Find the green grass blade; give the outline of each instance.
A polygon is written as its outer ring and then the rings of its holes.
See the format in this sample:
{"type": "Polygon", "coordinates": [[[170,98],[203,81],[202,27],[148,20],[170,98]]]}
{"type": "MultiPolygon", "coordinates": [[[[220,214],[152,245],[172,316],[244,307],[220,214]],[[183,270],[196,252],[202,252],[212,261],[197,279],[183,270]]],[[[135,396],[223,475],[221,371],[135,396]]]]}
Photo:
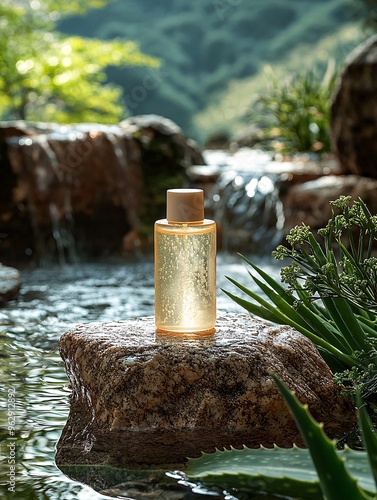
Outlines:
{"type": "Polygon", "coordinates": [[[300,324],[304,327],[308,326],[303,319],[297,312],[294,307],[290,304],[282,297],[272,289],[261,281],[255,276],[253,276],[254,281],[258,286],[271,301],[282,314],[291,318],[295,323],[300,324]]]}
{"type": "Polygon", "coordinates": [[[316,346],[318,350],[322,357],[328,365],[333,373],[338,373],[342,372],[348,368],[348,365],[347,365],[341,360],[336,356],[331,353],[327,350],[324,349],[319,346],[316,346]]]}
{"type": "MultiPolygon", "coordinates": [[[[323,321],[321,311],[315,306],[310,307],[310,303],[307,299],[305,305],[301,303],[295,308],[294,305],[296,301],[295,297],[291,294],[273,278],[241,254],[240,255],[266,282],[276,294],[273,296],[271,291],[261,284],[260,280],[250,273],[251,277],[255,282],[283,313],[294,320],[297,324],[301,324],[305,328],[309,328],[313,330],[315,334],[321,337],[328,342],[344,352],[351,353],[352,349],[336,331],[327,322],[323,321]],[[285,307],[287,302],[291,307],[289,308],[285,307]],[[286,303],[281,303],[282,299],[286,303]]],[[[301,293],[307,296],[307,292],[301,288],[301,293]]]]}
{"type": "Polygon", "coordinates": [[[295,299],[294,299],[293,295],[287,292],[286,288],[285,288],[267,273],[263,270],[257,266],[245,257],[243,255],[239,254],[241,257],[243,259],[258,273],[273,290],[283,297],[288,302],[293,303],[295,299]]]}
{"type": "Polygon", "coordinates": [[[356,394],[356,401],[358,408],[358,419],[364,446],[367,452],[375,483],[377,489],[377,434],[374,428],[366,408],[361,399],[360,393],[358,391],[356,394]]]}
{"type": "Polygon", "coordinates": [[[375,322],[370,320],[364,316],[363,315],[355,314],[355,315],[357,319],[362,325],[363,330],[365,331],[366,335],[370,336],[377,337],[376,325],[375,322]]]}
{"type": "Polygon", "coordinates": [[[321,267],[327,263],[327,258],[318,242],[312,233],[309,233],[309,243],[318,262],[321,267]]]}
{"type": "Polygon", "coordinates": [[[241,298],[223,289],[221,289],[227,296],[250,313],[258,317],[274,323],[280,324],[284,324],[280,317],[275,314],[271,311],[262,306],[259,306],[251,302],[241,298]]]}
{"type": "Polygon", "coordinates": [[[351,354],[352,350],[344,338],[327,320],[328,319],[322,317],[319,313],[313,312],[307,307],[301,303],[297,307],[297,311],[305,320],[305,321],[310,328],[325,340],[344,352],[351,354]]]}
{"type": "Polygon", "coordinates": [[[323,493],[327,500],[364,500],[370,498],[358,485],[356,480],[349,474],[344,462],[336,452],[335,442],[330,440],[323,431],[323,426],[315,421],[308,411],[307,406],[303,405],[298,401],[293,392],[288,389],[280,380],[277,376],[272,375],[283,397],[290,409],[302,436],[310,452],[313,462],[318,474],[323,493]]]}
{"type": "Polygon", "coordinates": [[[343,334],[344,338],[351,347],[356,351],[361,349],[370,350],[372,346],[366,342],[366,335],[360,324],[357,320],[350,306],[346,300],[340,297],[322,297],[322,301],[330,313],[334,322],[343,334]]]}
{"type": "Polygon", "coordinates": [[[250,297],[263,306],[267,309],[273,308],[273,306],[260,295],[255,292],[252,290],[246,287],[234,279],[228,276],[225,276],[228,281],[229,281],[234,285],[240,290],[250,297]]]}
{"type": "Polygon", "coordinates": [[[352,359],[349,355],[352,350],[351,348],[346,349],[343,343],[338,341],[330,329],[326,329],[326,322],[322,323],[319,332],[311,330],[308,324],[296,311],[293,307],[286,303],[282,306],[281,299],[273,291],[269,289],[254,276],[253,278],[261,289],[270,295],[271,300],[276,299],[277,307],[269,303],[259,295],[241,284],[232,278],[225,277],[234,285],[253,299],[262,306],[262,309],[256,307],[250,302],[240,298],[223,289],[221,290],[238,304],[249,312],[269,321],[272,321],[279,324],[286,324],[291,326],[303,334],[311,340],[317,345],[328,351],[332,355],[339,357],[342,362],[349,366],[353,366],[358,364],[357,360],[352,359]]]}
{"type": "MultiPolygon", "coordinates": [[[[259,279],[254,276],[252,276],[258,286],[270,299],[275,304],[273,305],[265,300],[259,295],[241,284],[232,278],[226,276],[227,279],[242,291],[255,300],[279,319],[278,324],[288,324],[300,331],[307,331],[307,324],[300,315],[298,315],[294,308],[287,303],[282,298],[266,285],[262,283],[259,279]]],[[[315,341],[321,340],[320,336],[308,331],[311,336],[317,340],[315,341]]],[[[236,296],[228,294],[230,292],[225,292],[228,296],[234,300],[236,296]]],[[[250,302],[247,301],[242,303],[249,306],[250,302]]],[[[242,305],[240,302],[241,299],[238,298],[237,304],[242,305]]],[[[327,347],[331,344],[326,345],[324,343],[322,347],[327,347]]],[[[251,312],[249,308],[246,309],[251,312]]],[[[264,317],[262,318],[266,319],[268,318],[264,317]]]]}
{"type": "Polygon", "coordinates": [[[227,278],[233,283],[250,296],[262,305],[262,309],[255,309],[255,305],[222,289],[229,297],[246,310],[264,319],[280,324],[290,325],[307,337],[315,344],[326,350],[331,354],[339,358],[347,366],[351,367],[359,364],[359,361],[355,358],[353,358],[330,343],[320,337],[300,324],[295,322],[290,317],[285,315],[258,295],[237,282],[231,278],[227,278]],[[272,319],[271,313],[277,319],[272,319]]]}

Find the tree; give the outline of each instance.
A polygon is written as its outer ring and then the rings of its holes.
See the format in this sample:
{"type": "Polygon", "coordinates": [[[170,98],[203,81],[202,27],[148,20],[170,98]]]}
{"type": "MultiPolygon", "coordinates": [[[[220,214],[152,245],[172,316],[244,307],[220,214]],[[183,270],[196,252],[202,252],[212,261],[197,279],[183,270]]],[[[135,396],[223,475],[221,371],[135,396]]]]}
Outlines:
{"type": "Polygon", "coordinates": [[[72,14],[83,13],[90,8],[102,6],[107,0],[70,0],[70,2],[60,2],[56,0],[2,0],[0,7],[0,119],[22,119],[42,121],[52,121],[61,123],[99,121],[103,123],[115,123],[125,114],[125,107],[121,100],[122,89],[107,81],[106,70],[108,66],[138,65],[154,67],[160,66],[158,60],[141,52],[135,42],[117,40],[110,42],[78,37],[66,37],[57,31],[56,24],[61,18],[72,14]]]}

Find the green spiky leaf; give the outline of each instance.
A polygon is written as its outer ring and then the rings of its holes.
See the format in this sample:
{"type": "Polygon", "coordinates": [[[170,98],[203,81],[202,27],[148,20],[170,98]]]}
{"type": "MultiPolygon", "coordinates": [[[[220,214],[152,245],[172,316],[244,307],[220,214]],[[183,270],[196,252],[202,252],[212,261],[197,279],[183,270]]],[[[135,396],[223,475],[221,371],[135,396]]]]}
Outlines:
{"type": "MultiPolygon", "coordinates": [[[[219,451],[212,454],[204,454],[201,458],[189,460],[186,474],[190,480],[197,480],[206,485],[216,485],[229,490],[234,488],[253,493],[261,492],[308,499],[323,499],[318,476],[308,449],[301,449],[296,447],[285,449],[276,447],[269,449],[262,447],[258,449],[229,450],[219,451]]],[[[341,460],[345,459],[347,468],[350,474],[358,479],[360,486],[371,495],[375,492],[373,480],[366,452],[360,451],[355,451],[348,449],[337,452],[341,460]]]]}
{"type": "Polygon", "coordinates": [[[359,391],[357,391],[356,396],[357,403],[358,407],[358,415],[359,425],[361,432],[365,448],[367,451],[371,468],[373,472],[374,479],[376,488],[377,488],[377,435],[373,427],[372,423],[365,406],[362,402],[361,397],[359,391]]]}
{"type": "Polygon", "coordinates": [[[272,375],[284,399],[291,411],[302,436],[309,449],[313,462],[319,477],[324,496],[329,500],[337,500],[341,498],[344,500],[356,500],[368,498],[364,491],[358,485],[356,479],[352,477],[345,466],[344,460],[342,460],[336,450],[334,441],[329,440],[323,430],[323,425],[317,423],[310,414],[306,405],[302,405],[291,391],[274,375],[272,375]]]}
{"type": "Polygon", "coordinates": [[[324,432],[322,424],[317,423],[310,414],[307,406],[300,403],[295,396],[277,377],[272,375],[294,417],[308,449],[300,449],[294,446],[292,449],[268,448],[218,451],[212,454],[204,454],[201,458],[189,460],[187,471],[187,476],[206,485],[216,485],[226,489],[237,488],[244,491],[270,493],[308,499],[321,499],[324,495],[327,500],[361,500],[376,498],[376,486],[372,469],[376,467],[377,438],[364,411],[362,415],[364,423],[361,428],[366,426],[365,439],[369,439],[371,450],[367,449],[371,457],[364,451],[353,451],[347,448],[341,451],[336,450],[335,441],[331,441],[324,432]]]}

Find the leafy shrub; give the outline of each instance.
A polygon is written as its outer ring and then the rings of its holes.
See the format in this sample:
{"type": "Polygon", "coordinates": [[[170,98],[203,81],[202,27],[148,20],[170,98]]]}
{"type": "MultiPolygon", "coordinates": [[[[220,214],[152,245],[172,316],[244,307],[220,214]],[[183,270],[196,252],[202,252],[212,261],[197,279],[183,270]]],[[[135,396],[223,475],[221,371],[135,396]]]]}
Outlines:
{"type": "Polygon", "coordinates": [[[289,324],[312,340],[333,371],[338,374],[337,379],[348,386],[350,391],[360,390],[366,398],[376,393],[377,379],[377,258],[373,256],[373,247],[377,239],[377,216],[372,216],[362,199],[350,206],[350,196],[343,196],[331,203],[338,212],[334,212],[326,227],[318,231],[318,238],[322,238],[322,247],[308,226],[303,224],[292,229],[287,239],[291,248],[280,245],[273,253],[277,259],[289,258],[292,263],[281,270],[281,279],[288,287],[288,290],[251,262],[247,261],[260,277],[249,274],[268,299],[264,298],[231,278],[227,278],[253,301],[246,300],[225,291],[225,293],[252,314],[279,324],[289,324]]]}

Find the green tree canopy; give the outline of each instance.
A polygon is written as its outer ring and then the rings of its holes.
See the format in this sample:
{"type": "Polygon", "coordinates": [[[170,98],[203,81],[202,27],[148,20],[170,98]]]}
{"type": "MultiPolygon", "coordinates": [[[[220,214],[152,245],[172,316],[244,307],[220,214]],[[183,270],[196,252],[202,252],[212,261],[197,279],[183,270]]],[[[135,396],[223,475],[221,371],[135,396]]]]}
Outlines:
{"type": "Polygon", "coordinates": [[[32,0],[28,2],[13,0],[2,0],[0,7],[0,119],[23,119],[41,121],[52,121],[62,123],[99,121],[103,123],[115,123],[125,114],[121,88],[107,81],[106,70],[107,66],[139,65],[156,67],[160,64],[157,59],[142,53],[135,42],[116,40],[111,42],[77,37],[66,37],[57,31],[56,24],[62,17],[77,13],[83,13],[89,8],[102,6],[106,0],[73,0],[69,2],[59,2],[55,0],[32,0]]]}

